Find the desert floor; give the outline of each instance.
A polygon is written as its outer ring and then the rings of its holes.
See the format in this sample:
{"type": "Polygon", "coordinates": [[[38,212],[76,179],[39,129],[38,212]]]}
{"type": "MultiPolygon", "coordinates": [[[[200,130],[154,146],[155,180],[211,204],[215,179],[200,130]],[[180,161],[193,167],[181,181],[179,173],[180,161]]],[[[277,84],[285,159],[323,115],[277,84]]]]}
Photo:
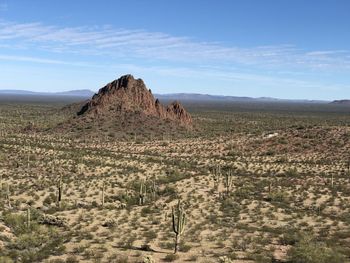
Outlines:
{"type": "Polygon", "coordinates": [[[306,262],[349,262],[350,249],[350,108],[306,105],[300,106],[229,105],[224,107],[212,105],[188,105],[197,127],[184,135],[169,134],[151,138],[130,135],[129,139],[117,140],[110,134],[98,136],[83,130],[73,136],[64,133],[50,132],[50,128],[70,117],[65,113],[59,112],[62,103],[13,102],[0,104],[0,256],[0,262],[148,262],[152,259],[156,262],[305,262],[296,260],[300,254],[312,254],[316,261],[306,262]],[[176,206],[180,199],[187,218],[178,253],[173,255],[175,234],[172,228],[172,208],[176,206]],[[140,205],[140,185],[146,188],[144,204],[140,205]],[[62,195],[58,203],[59,188],[62,195]]]}

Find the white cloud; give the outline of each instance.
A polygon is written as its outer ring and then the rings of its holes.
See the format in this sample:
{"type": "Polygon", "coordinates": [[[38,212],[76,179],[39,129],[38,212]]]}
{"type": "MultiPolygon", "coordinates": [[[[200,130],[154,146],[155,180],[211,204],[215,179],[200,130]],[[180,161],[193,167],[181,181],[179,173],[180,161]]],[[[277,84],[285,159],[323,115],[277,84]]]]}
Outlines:
{"type": "MultiPolygon", "coordinates": [[[[255,93],[261,94],[261,96],[268,96],[264,93],[257,90],[266,88],[273,89],[277,92],[280,90],[303,90],[338,93],[349,90],[349,86],[344,83],[337,83],[330,81],[326,82],[321,80],[314,80],[295,77],[287,77],[288,74],[280,76],[275,74],[253,73],[243,72],[238,68],[232,68],[232,69],[215,66],[216,67],[206,66],[199,67],[173,66],[151,66],[121,63],[115,64],[89,64],[81,62],[73,62],[51,59],[47,59],[36,57],[18,56],[0,55],[0,62],[3,60],[10,61],[34,63],[53,65],[63,65],[64,67],[69,66],[86,67],[82,72],[75,71],[83,75],[89,74],[101,76],[101,75],[114,76],[115,73],[122,74],[130,73],[136,76],[159,76],[163,79],[179,79],[180,83],[185,83],[189,80],[195,80],[202,84],[213,81],[220,83],[221,91],[217,91],[218,87],[211,87],[216,90],[209,90],[207,86],[200,87],[208,90],[207,92],[213,94],[227,94],[235,95],[239,94],[245,96],[243,85],[246,87],[254,87],[255,93]],[[237,89],[234,94],[228,89],[237,89]]],[[[178,88],[183,92],[188,92],[187,87],[178,88]]],[[[277,96],[279,95],[267,94],[270,96],[277,96]]],[[[298,96],[297,92],[292,96],[298,96]]],[[[202,92],[200,91],[197,86],[197,92],[202,92]]],[[[92,89],[98,86],[91,86],[92,89]]],[[[73,70],[69,67],[69,71],[73,70]]]]}
{"type": "Polygon", "coordinates": [[[108,56],[115,58],[121,57],[165,60],[175,62],[179,61],[200,64],[206,62],[213,64],[228,64],[251,65],[266,68],[288,67],[293,68],[306,68],[316,70],[326,69],[348,71],[350,67],[350,52],[346,50],[328,50],[304,51],[291,45],[265,46],[246,48],[225,45],[218,43],[197,41],[186,37],[178,37],[159,32],[149,32],[142,30],[117,29],[110,26],[92,27],[64,27],[50,26],[39,23],[17,23],[0,21],[0,45],[11,44],[29,48],[37,48],[57,52],[65,52],[78,54],[108,56]]]}
{"type": "Polygon", "coordinates": [[[208,79],[214,79],[222,81],[226,81],[229,83],[235,83],[239,84],[244,83],[248,83],[256,86],[265,87],[277,87],[281,89],[293,89],[297,88],[312,89],[316,88],[325,91],[334,91],[347,90],[350,85],[338,84],[329,84],[318,81],[305,80],[296,78],[280,77],[273,75],[269,75],[249,73],[243,73],[236,69],[229,70],[224,68],[218,68],[206,67],[200,68],[178,67],[162,67],[158,66],[146,67],[130,64],[120,64],[111,68],[112,71],[123,71],[136,73],[142,75],[146,74],[157,75],[162,75],[168,77],[199,79],[205,80],[208,79]]]}
{"type": "Polygon", "coordinates": [[[9,61],[28,62],[44,64],[51,64],[62,65],[81,66],[90,66],[90,65],[85,63],[79,62],[71,62],[59,60],[50,59],[46,59],[35,57],[21,56],[5,55],[1,55],[0,53],[0,61],[3,60],[9,61]]]}

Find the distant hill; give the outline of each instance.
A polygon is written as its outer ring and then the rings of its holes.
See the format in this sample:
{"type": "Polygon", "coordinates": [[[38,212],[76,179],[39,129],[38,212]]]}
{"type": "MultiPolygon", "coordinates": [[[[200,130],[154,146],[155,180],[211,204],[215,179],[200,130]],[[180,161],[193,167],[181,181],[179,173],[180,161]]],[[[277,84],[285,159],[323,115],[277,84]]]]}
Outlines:
{"type": "Polygon", "coordinates": [[[39,93],[31,91],[23,90],[0,90],[0,95],[2,94],[21,95],[34,95],[39,93]]]}
{"type": "Polygon", "coordinates": [[[94,95],[94,91],[83,89],[85,90],[75,90],[60,92],[36,92],[24,90],[0,90],[0,96],[3,95],[9,95],[28,96],[65,96],[74,97],[89,98],[94,95]]]}
{"type": "Polygon", "coordinates": [[[248,97],[238,97],[232,96],[216,95],[200,94],[192,93],[175,93],[171,94],[155,94],[156,97],[160,99],[171,100],[180,100],[201,101],[250,101],[255,99],[248,97]]]}
{"type": "MultiPolygon", "coordinates": [[[[259,97],[257,98],[241,96],[235,96],[215,95],[192,93],[173,93],[171,94],[154,94],[155,97],[161,100],[174,101],[172,100],[187,101],[191,101],[198,102],[202,101],[211,102],[283,102],[306,103],[328,103],[331,101],[311,100],[299,100],[281,99],[269,97],[259,97]]],[[[30,96],[48,96],[52,97],[57,96],[74,97],[86,99],[91,98],[95,93],[90,90],[84,89],[82,90],[75,90],[60,92],[36,92],[24,90],[0,90],[0,95],[7,95],[30,96]]],[[[346,100],[342,101],[335,101],[331,103],[337,104],[341,104],[346,103],[346,100]]]]}
{"type": "Polygon", "coordinates": [[[163,100],[171,100],[192,101],[225,102],[284,102],[307,103],[328,103],[328,101],[314,100],[296,100],[282,99],[267,97],[260,97],[258,98],[248,97],[232,96],[218,95],[200,94],[194,93],[176,93],[172,94],[155,94],[156,97],[163,100]]]}
{"type": "Polygon", "coordinates": [[[344,105],[349,105],[350,107],[350,100],[336,100],[332,102],[331,103],[331,104],[344,105]]]}
{"type": "Polygon", "coordinates": [[[54,94],[65,96],[75,96],[86,97],[90,97],[94,95],[94,92],[90,90],[85,89],[81,90],[74,90],[62,92],[58,92],[54,94]]]}

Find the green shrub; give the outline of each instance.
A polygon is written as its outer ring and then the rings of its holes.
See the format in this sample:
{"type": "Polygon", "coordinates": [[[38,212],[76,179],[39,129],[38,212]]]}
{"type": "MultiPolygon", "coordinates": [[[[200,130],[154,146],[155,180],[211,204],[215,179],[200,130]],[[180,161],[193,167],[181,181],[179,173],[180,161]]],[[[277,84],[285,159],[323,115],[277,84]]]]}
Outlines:
{"type": "Polygon", "coordinates": [[[38,215],[33,209],[33,219],[30,230],[27,228],[26,221],[26,215],[22,213],[21,214],[9,213],[4,215],[4,223],[11,228],[16,236],[14,240],[7,245],[4,254],[10,258],[15,260],[21,257],[21,262],[37,262],[47,258],[52,255],[60,255],[64,252],[65,248],[63,244],[64,237],[52,228],[53,227],[39,226],[35,221],[38,215]]]}
{"type": "Polygon", "coordinates": [[[172,262],[178,259],[179,257],[178,255],[174,254],[167,254],[167,255],[164,259],[165,262],[172,262]]]}
{"type": "Polygon", "coordinates": [[[11,258],[7,257],[0,256],[0,263],[13,263],[14,262],[11,258]]]}
{"type": "Polygon", "coordinates": [[[68,263],[78,263],[79,261],[76,256],[72,255],[67,257],[65,262],[68,263]]]}
{"type": "Polygon", "coordinates": [[[345,257],[341,254],[335,249],[328,247],[323,243],[316,242],[310,238],[304,238],[288,251],[288,258],[290,263],[341,263],[345,262],[345,257]]]}
{"type": "Polygon", "coordinates": [[[166,172],[166,176],[160,176],[157,181],[158,184],[165,184],[165,185],[170,183],[174,183],[190,177],[191,176],[190,174],[182,173],[181,173],[177,170],[170,170],[166,172]]]}
{"type": "Polygon", "coordinates": [[[290,228],[289,229],[285,229],[283,234],[281,238],[280,239],[280,243],[283,245],[295,245],[301,238],[301,234],[296,230],[298,229],[290,228]]]}
{"type": "Polygon", "coordinates": [[[146,206],[144,207],[143,207],[141,211],[141,215],[142,217],[146,217],[147,215],[152,213],[152,209],[150,207],[146,206]]]}
{"type": "Polygon", "coordinates": [[[288,193],[283,191],[275,191],[277,192],[273,192],[268,195],[268,199],[272,201],[273,202],[287,202],[288,200],[288,193]]]}
{"type": "Polygon", "coordinates": [[[25,214],[21,214],[9,213],[4,215],[4,219],[5,225],[6,225],[11,228],[15,235],[18,235],[27,232],[26,217],[26,215],[25,214]]]}

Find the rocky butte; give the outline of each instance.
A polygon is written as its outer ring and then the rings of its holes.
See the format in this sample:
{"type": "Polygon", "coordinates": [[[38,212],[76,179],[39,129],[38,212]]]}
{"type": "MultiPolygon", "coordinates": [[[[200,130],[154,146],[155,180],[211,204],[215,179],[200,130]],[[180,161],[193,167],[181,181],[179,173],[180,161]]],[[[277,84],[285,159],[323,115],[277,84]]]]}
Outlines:
{"type": "Polygon", "coordinates": [[[167,106],[162,105],[158,99],[155,99],[151,91],[147,88],[142,79],[136,79],[131,75],[125,75],[111,82],[99,90],[100,91],[84,104],[77,114],[78,116],[82,116],[94,118],[107,117],[124,119],[129,116],[134,116],[135,114],[139,116],[138,121],[147,120],[148,117],[156,118],[160,120],[163,120],[188,128],[192,127],[192,119],[180,103],[175,101],[167,106]]]}

